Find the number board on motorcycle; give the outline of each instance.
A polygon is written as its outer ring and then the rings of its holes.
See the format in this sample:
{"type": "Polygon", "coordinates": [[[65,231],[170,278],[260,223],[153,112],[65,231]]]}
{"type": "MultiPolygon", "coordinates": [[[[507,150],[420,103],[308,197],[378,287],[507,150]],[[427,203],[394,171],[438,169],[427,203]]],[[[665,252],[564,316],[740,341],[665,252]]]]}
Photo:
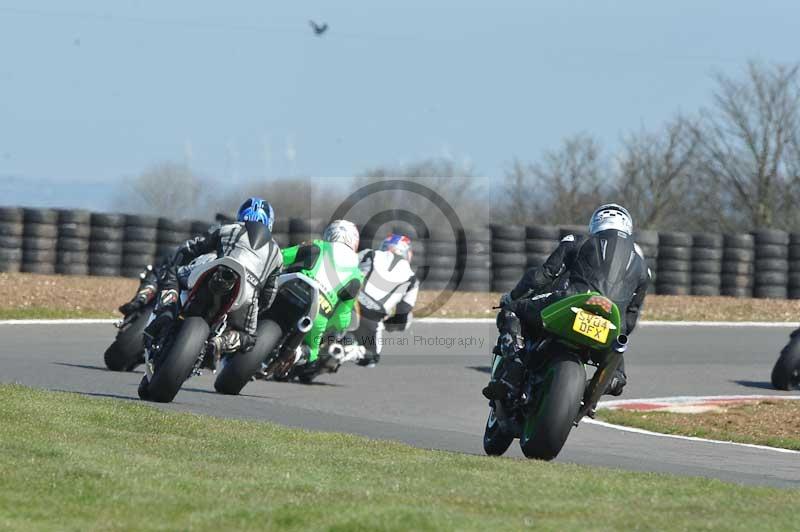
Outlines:
{"type": "Polygon", "coordinates": [[[578,310],[573,325],[573,330],[600,343],[606,344],[611,326],[609,321],[602,317],[582,310],[578,310]]]}

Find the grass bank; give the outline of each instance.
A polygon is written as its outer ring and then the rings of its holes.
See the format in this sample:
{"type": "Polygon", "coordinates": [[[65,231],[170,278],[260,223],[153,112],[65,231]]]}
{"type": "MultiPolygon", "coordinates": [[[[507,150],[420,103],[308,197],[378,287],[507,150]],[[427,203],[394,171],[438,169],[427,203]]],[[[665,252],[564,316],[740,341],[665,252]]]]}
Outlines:
{"type": "Polygon", "coordinates": [[[535,528],[552,530],[629,529],[677,530],[714,528],[727,530],[790,529],[796,525],[797,490],[745,487],[712,480],[626,472],[564,464],[490,458],[424,450],[349,435],[310,432],[263,423],[228,420],[165,411],[135,402],[92,398],[6,385],[0,387],[0,528],[12,530],[259,530],[493,530],[535,528]]]}
{"type": "MultiPolygon", "coordinates": [[[[118,317],[117,307],[131,298],[138,284],[137,279],[0,273],[0,319],[79,318],[105,318],[118,317]]],[[[643,319],[670,321],[780,321],[797,322],[800,318],[800,300],[737,299],[722,297],[651,296],[646,299],[643,319]]],[[[446,301],[442,306],[432,304],[440,297],[440,293],[422,290],[417,308],[434,310],[430,317],[453,318],[493,318],[497,311],[491,308],[498,303],[500,293],[454,293],[442,299],[446,301]]]]}
{"type": "Polygon", "coordinates": [[[800,400],[776,400],[759,401],[721,408],[715,411],[691,414],[656,411],[642,412],[638,411],[602,409],[598,411],[598,418],[608,422],[658,432],[726,441],[757,444],[796,450],[800,451],[800,400]]]}

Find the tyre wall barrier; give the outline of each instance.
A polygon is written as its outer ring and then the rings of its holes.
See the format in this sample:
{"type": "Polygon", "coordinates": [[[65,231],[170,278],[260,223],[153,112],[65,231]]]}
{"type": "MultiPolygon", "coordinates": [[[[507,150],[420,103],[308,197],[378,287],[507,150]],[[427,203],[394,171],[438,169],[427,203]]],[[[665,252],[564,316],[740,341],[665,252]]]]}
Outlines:
{"type": "Polygon", "coordinates": [[[658,247],[657,267],[654,275],[656,279],[656,293],[666,295],[687,295],[691,293],[691,275],[693,239],[691,234],[678,232],[659,232],[658,247]]]}
{"type": "MultiPolygon", "coordinates": [[[[145,266],[175,252],[176,247],[189,238],[206,232],[215,222],[178,220],[162,217],[87,212],[83,210],[0,207],[0,272],[22,272],[77,275],[138,276],[145,266]]],[[[654,278],[649,292],[668,295],[720,295],[734,297],[787,298],[800,299],[800,234],[771,229],[759,229],[750,234],[728,234],[639,231],[634,235],[654,278]]],[[[425,235],[413,235],[413,265],[424,287],[437,290],[447,288],[465,291],[507,291],[513,288],[528,268],[540,266],[566,236],[587,234],[585,226],[564,226],[491,224],[487,227],[468,227],[464,229],[465,245],[459,249],[457,236],[449,229],[433,228],[425,235]]],[[[280,246],[287,246],[320,237],[326,220],[276,219],[272,234],[280,246]]],[[[377,246],[384,236],[377,231],[404,232],[404,225],[362,226],[362,247],[377,246]]],[[[218,215],[217,223],[231,221],[225,215],[218,215]]]]}

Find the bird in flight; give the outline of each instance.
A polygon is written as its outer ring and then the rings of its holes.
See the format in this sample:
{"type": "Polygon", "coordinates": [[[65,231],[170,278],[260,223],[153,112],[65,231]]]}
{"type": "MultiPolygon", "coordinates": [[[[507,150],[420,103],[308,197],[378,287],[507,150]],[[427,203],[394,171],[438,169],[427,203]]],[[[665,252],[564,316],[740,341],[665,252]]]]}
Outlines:
{"type": "Polygon", "coordinates": [[[309,23],[313,30],[315,34],[315,35],[320,36],[326,32],[328,28],[328,24],[326,23],[321,24],[321,25],[312,20],[309,20],[309,23]]]}

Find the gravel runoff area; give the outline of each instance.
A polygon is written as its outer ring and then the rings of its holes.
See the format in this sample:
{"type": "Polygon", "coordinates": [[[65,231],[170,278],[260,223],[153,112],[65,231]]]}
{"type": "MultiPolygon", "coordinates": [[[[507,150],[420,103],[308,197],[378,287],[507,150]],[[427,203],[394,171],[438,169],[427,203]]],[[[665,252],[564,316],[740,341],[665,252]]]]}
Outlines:
{"type": "MultiPolygon", "coordinates": [[[[112,317],[116,315],[116,308],[132,296],[138,284],[136,279],[6,273],[0,273],[0,319],[82,317],[112,317]]],[[[647,296],[643,319],[673,321],[797,321],[800,314],[800,300],[740,299],[723,297],[647,296]]],[[[432,309],[431,317],[450,318],[493,318],[497,312],[491,308],[498,303],[499,293],[458,293],[446,294],[422,290],[418,304],[419,309],[432,309]],[[441,307],[433,302],[441,299],[446,301],[441,307]]]]}

